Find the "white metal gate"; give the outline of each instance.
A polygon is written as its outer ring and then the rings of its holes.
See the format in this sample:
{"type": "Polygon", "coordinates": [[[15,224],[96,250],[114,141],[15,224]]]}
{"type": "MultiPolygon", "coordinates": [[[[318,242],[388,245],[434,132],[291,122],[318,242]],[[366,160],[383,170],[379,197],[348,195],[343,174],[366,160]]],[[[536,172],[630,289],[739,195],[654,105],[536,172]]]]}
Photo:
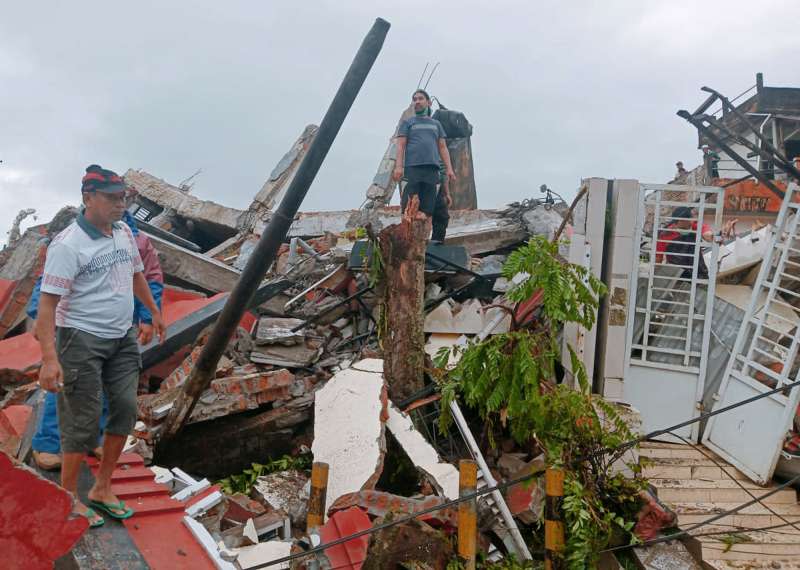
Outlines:
{"type": "MultiPolygon", "coordinates": [[[[799,190],[797,185],[790,184],[776,222],[771,245],[762,263],[742,325],[733,347],[714,407],[721,408],[798,380],[798,345],[800,341],[800,330],[786,318],[785,310],[795,311],[800,302],[800,239],[798,235],[799,190]]],[[[796,388],[787,393],[777,393],[710,418],[703,439],[704,444],[717,453],[759,484],[765,484],[770,480],[779,456],[784,438],[791,425],[800,397],[800,389],[796,388]]]]}
{"type": "MultiPolygon", "coordinates": [[[[704,228],[717,236],[722,220],[723,194],[721,188],[671,185],[640,185],[640,204],[634,250],[639,267],[631,272],[630,296],[627,327],[627,354],[624,378],[624,399],[641,412],[645,432],[665,428],[699,415],[705,376],[717,263],[718,243],[703,238],[704,228]],[[703,249],[711,249],[711,255],[706,269],[702,254],[703,249]]],[[[699,427],[695,424],[675,432],[683,437],[698,439],[699,427]]]]}

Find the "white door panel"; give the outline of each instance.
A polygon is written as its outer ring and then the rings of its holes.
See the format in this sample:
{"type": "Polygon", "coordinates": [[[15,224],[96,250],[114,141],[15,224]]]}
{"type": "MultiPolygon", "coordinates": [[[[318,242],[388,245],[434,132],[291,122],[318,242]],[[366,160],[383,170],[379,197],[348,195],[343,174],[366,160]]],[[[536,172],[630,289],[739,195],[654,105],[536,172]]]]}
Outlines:
{"type": "MultiPolygon", "coordinates": [[[[704,383],[715,285],[718,244],[703,240],[702,229],[706,223],[716,235],[721,225],[723,195],[720,188],[671,185],[641,185],[636,237],[638,270],[632,273],[629,310],[626,364],[623,387],[625,400],[641,411],[646,431],[666,428],[699,415],[704,383]],[[701,252],[708,249],[711,262],[704,273],[701,252]],[[678,214],[678,208],[690,210],[689,218],[678,214]],[[678,229],[675,224],[690,221],[689,227],[678,229]],[[661,251],[657,244],[661,244],[667,251],[661,251]]],[[[687,438],[698,439],[699,426],[695,423],[676,432],[687,438]]]]}
{"type": "MultiPolygon", "coordinates": [[[[798,186],[790,183],[747,308],[720,386],[715,409],[731,405],[763,392],[795,382],[800,376],[798,369],[798,347],[800,343],[800,327],[796,327],[796,319],[787,318],[787,314],[796,316],[794,306],[800,305],[800,255],[798,186]]],[[[765,485],[771,478],[787,431],[790,427],[800,398],[800,389],[796,388],[739,407],[710,418],[703,440],[706,445],[758,483],[765,485]]]]}

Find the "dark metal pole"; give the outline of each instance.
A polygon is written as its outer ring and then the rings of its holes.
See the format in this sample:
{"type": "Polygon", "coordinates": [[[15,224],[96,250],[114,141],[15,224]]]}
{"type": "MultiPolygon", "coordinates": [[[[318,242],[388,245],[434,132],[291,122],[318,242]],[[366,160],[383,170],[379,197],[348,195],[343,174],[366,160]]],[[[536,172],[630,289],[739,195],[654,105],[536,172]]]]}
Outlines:
{"type": "Polygon", "coordinates": [[[277,210],[273,214],[239,279],[229,297],[216,324],[193,369],[165,422],[162,438],[166,440],[177,435],[192,411],[199,397],[209,386],[215,375],[217,365],[229,341],[244,313],[250,304],[253,295],[274,259],[302,202],[380,51],[390,26],[387,21],[378,17],[363,41],[320,125],[318,132],[277,210]]]}

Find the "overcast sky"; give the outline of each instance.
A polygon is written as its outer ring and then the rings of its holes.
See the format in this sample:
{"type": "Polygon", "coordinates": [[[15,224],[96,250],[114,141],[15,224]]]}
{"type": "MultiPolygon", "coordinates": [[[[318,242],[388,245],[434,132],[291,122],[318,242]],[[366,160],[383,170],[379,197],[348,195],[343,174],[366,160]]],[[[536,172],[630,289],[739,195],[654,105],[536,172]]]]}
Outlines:
{"type": "Polygon", "coordinates": [[[584,2],[481,1],[377,1],[161,2],[141,1],[132,3],[99,2],[4,2],[0,23],[0,243],[19,209],[34,206],[45,221],[63,204],[78,204],[84,167],[95,162],[119,172],[138,167],[176,184],[202,168],[192,190],[197,196],[240,208],[246,207],[271,170],[308,123],[318,124],[366,32],[378,15],[393,24],[382,51],[301,209],[308,210],[359,208],[396,123],[427,61],[441,63],[428,88],[449,107],[464,111],[474,126],[473,146],[479,206],[486,209],[536,195],[542,182],[570,198],[583,178],[596,175],[663,183],[672,177],[677,159],[693,167],[699,160],[694,129],[674,114],[679,109],[696,107],[702,100],[701,85],[713,86],[732,97],[753,84],[759,70],[770,86],[800,86],[800,4],[797,0],[725,1],[631,0],[584,2]]]}

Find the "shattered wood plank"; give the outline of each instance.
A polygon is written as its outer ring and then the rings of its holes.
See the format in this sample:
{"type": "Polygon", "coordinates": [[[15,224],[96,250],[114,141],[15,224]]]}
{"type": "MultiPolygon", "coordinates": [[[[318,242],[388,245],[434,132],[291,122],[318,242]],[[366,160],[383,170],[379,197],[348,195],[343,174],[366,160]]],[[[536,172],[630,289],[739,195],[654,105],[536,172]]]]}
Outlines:
{"type": "Polygon", "coordinates": [[[254,223],[266,221],[265,215],[272,210],[273,206],[281,200],[285,191],[293,180],[299,166],[315,138],[319,127],[313,124],[305,127],[303,132],[291,148],[282,158],[270,174],[268,179],[254,198],[249,208],[249,212],[255,214],[254,223]]]}
{"type": "Polygon", "coordinates": [[[325,512],[343,494],[374,488],[383,469],[383,462],[386,447],[382,417],[386,405],[383,375],[383,361],[376,359],[364,359],[335,374],[315,395],[314,412],[314,440],[312,446],[314,461],[327,463],[330,467],[325,512]]]}
{"type": "Polygon", "coordinates": [[[384,372],[391,398],[396,401],[405,400],[423,387],[425,337],[423,331],[424,275],[426,243],[431,227],[429,218],[418,216],[418,201],[415,196],[410,202],[401,224],[390,226],[379,233],[379,240],[385,273],[383,277],[384,289],[385,334],[381,344],[389,349],[384,350],[384,372]]]}
{"type": "Polygon", "coordinates": [[[204,255],[195,253],[153,235],[148,235],[159,255],[159,260],[165,275],[206,291],[219,292],[232,290],[240,275],[239,271],[223,263],[204,255]]]}
{"type": "Polygon", "coordinates": [[[124,176],[125,183],[135,189],[140,195],[164,208],[172,209],[180,216],[196,222],[201,222],[230,234],[230,230],[238,230],[244,213],[240,210],[227,207],[214,202],[200,199],[142,170],[129,169],[124,176]]]}

